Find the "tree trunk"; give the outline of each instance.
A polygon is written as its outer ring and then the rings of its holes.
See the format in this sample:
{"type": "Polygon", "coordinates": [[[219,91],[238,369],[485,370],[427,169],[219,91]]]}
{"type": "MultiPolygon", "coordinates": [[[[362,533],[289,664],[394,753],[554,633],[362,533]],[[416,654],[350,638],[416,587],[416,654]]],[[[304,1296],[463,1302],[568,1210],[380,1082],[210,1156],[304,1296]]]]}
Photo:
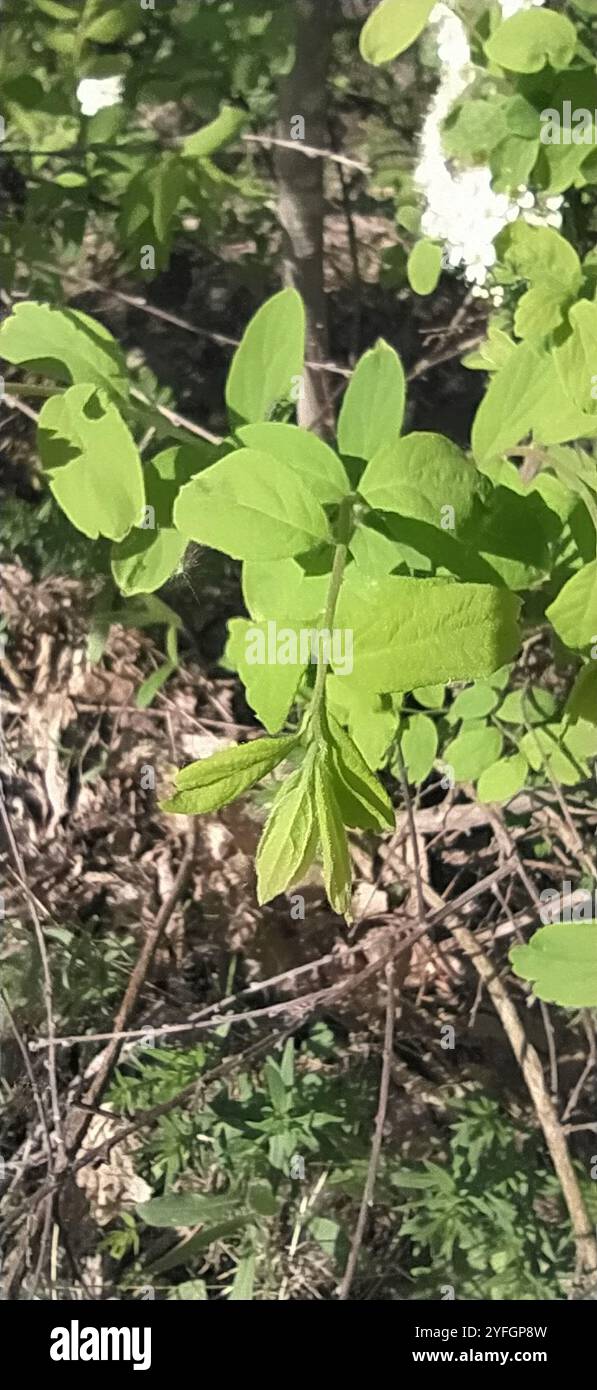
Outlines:
{"type": "MultiPolygon", "coordinates": [[[[292,149],[277,147],[275,160],[279,191],[278,213],[283,230],[283,276],[285,284],[294,286],[303,297],[307,318],[307,358],[313,362],[326,361],[329,355],[327,305],[324,287],[323,256],[324,210],[324,160],[307,156],[292,149]]],[[[293,70],[279,85],[278,139],[296,141],[319,149],[327,145],[326,88],[334,16],[338,0],[294,0],[296,55],[293,70]]],[[[334,416],[327,373],[306,368],[304,384],[297,406],[299,424],[325,435],[333,432],[334,416]]]]}

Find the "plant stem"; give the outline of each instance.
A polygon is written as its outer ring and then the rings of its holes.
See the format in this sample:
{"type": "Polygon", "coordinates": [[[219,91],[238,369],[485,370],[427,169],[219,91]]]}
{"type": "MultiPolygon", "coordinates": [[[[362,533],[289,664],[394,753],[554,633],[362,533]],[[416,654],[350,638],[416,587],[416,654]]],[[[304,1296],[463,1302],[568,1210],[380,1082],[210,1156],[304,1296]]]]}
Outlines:
{"type": "Polygon", "coordinates": [[[5,382],[4,385],[8,390],[8,394],[16,397],[25,396],[47,398],[57,394],[61,394],[65,387],[50,387],[39,384],[22,383],[18,383],[11,381],[5,382]]]}
{"type": "MultiPolygon", "coordinates": [[[[337,542],[330,579],[322,625],[320,632],[328,632],[331,636],[336,608],[348,555],[348,545],[351,538],[354,497],[351,493],[341,501],[337,524],[337,542]]],[[[318,653],[318,664],[310,717],[317,741],[321,742],[325,741],[324,721],[325,701],[325,684],[328,668],[328,661],[323,659],[320,642],[318,653]]]]}

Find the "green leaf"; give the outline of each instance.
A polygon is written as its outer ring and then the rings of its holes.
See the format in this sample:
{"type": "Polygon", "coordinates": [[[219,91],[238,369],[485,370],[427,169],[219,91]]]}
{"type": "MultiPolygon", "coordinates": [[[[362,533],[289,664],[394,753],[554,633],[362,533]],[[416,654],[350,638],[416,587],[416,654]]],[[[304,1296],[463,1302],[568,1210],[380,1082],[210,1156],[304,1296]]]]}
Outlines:
{"type": "Polygon", "coordinates": [[[489,684],[477,683],[458,694],[450,709],[449,714],[450,723],[460,720],[479,719],[493,712],[499,702],[499,697],[493,688],[489,684]]]}
{"type": "Polygon", "coordinates": [[[182,155],[189,158],[200,159],[210,156],[215,152],[235,140],[248,119],[247,112],[241,108],[224,104],[216,118],[196,132],[185,137],[182,146],[182,155]]]}
{"type": "Polygon", "coordinates": [[[352,876],[347,837],[335,793],[333,772],[325,758],[318,758],[315,764],[314,777],[315,807],[322,859],[324,883],[329,901],[334,911],[348,919],[350,918],[352,876]]]}
{"type": "Polygon", "coordinates": [[[523,755],[517,753],[510,757],[498,759],[483,771],[477,784],[476,793],[478,801],[484,804],[493,802],[502,803],[508,801],[520,792],[525,787],[528,773],[528,764],[523,755]]]}
{"type": "Polygon", "coordinates": [[[431,294],[436,288],[440,278],[442,266],[442,249],[440,245],[429,240],[423,239],[418,241],[410,253],[407,264],[407,271],[409,283],[414,292],[419,295],[424,296],[431,294]]]}
{"type": "Polygon", "coordinates": [[[229,1295],[229,1301],[252,1301],[254,1294],[254,1288],[256,1264],[256,1255],[252,1253],[239,1261],[229,1295]]]}
{"type": "Polygon", "coordinates": [[[597,304],[582,299],[570,308],[569,317],[572,333],[553,351],[558,374],[566,392],[578,409],[590,415],[597,415],[597,395],[595,389],[597,354],[597,304]]]}
{"type": "MultiPolygon", "coordinates": [[[[487,156],[508,134],[505,111],[505,104],[499,105],[495,98],[489,100],[468,97],[451,112],[444,124],[442,134],[442,142],[445,152],[468,163],[487,163],[487,156]]],[[[539,134],[539,121],[536,117],[537,138],[539,134]]]]}
{"type": "Polygon", "coordinates": [[[483,488],[487,491],[486,481],[458,447],[443,436],[428,432],[415,432],[382,447],[369,462],[359,485],[360,494],[376,509],[395,512],[459,534],[471,519],[476,501],[483,488]]]}
{"type": "Polygon", "coordinates": [[[265,302],[250,321],[232,361],[226,385],[226,400],[233,425],[265,420],[277,402],[296,399],[294,392],[303,372],[305,340],[305,314],[301,297],[294,289],[288,288],[275,295],[265,302]]]}
{"type": "Polygon", "coordinates": [[[304,767],[291,775],[278,791],[257,850],[256,865],[258,886],[257,893],[259,904],[263,905],[301,880],[313,861],[317,845],[317,835],[312,770],[312,760],[308,759],[304,767]]]}
{"type": "Polygon", "coordinates": [[[514,317],[514,331],[519,338],[536,339],[546,337],[563,323],[564,313],[562,293],[545,284],[540,284],[529,289],[519,300],[514,317]]]}
{"type": "Polygon", "coordinates": [[[369,513],[365,517],[358,519],[349,546],[351,555],[359,569],[369,576],[375,578],[387,575],[407,565],[411,568],[426,569],[431,571],[432,563],[413,549],[390,536],[386,518],[369,513]]]}
{"type": "Polygon", "coordinates": [[[314,623],[324,611],[329,584],[329,574],[308,574],[296,560],[289,558],[282,561],[265,562],[249,561],[243,565],[243,595],[248,611],[256,621],[272,619],[279,623],[292,622],[314,623]]]}
{"type": "Polygon", "coordinates": [[[122,351],[106,328],[79,310],[53,308],[48,305],[29,301],[15,305],[12,313],[0,327],[0,355],[15,365],[26,365],[29,370],[59,381],[78,384],[87,383],[103,387],[111,394],[126,399],[128,395],[128,375],[122,351]]]}
{"type": "Polygon", "coordinates": [[[395,828],[395,815],[391,802],[384,788],[372,772],[355,743],[330,712],[327,718],[331,737],[328,746],[329,759],[334,775],[334,788],[339,808],[345,825],[353,828],[385,830],[395,828]]]}
{"type": "Polygon", "coordinates": [[[193,445],[182,445],[165,450],[146,464],[143,471],[147,506],[143,526],[134,528],[123,542],[113,548],[111,566],[115,582],[124,594],[150,593],[161,587],[177,568],[186,548],[186,540],[173,526],[172,511],[180,487],[205,466],[203,453],[193,445]]]}
{"type": "Polygon", "coordinates": [[[81,40],[94,43],[114,44],[128,37],[142,26],[142,18],[136,0],[87,0],[80,20],[79,33],[81,40]]]}
{"type": "MultiPolygon", "coordinates": [[[[247,1223],[247,1213],[240,1209],[237,1215],[209,1225],[199,1232],[182,1241],[160,1258],[151,1262],[151,1275],[161,1273],[190,1264],[195,1257],[217,1241],[222,1240],[242,1229],[247,1223]]],[[[176,1286],[178,1294],[185,1288],[185,1284],[176,1286]]]]}
{"type": "Polygon", "coordinates": [[[214,1220],[218,1217],[231,1216],[234,1211],[240,1207],[240,1203],[229,1196],[206,1196],[196,1193],[170,1194],[139,1204],[136,1209],[140,1217],[150,1226],[161,1228],[191,1227],[200,1223],[214,1220]]]}
{"type": "Polygon", "coordinates": [[[412,693],[417,702],[425,708],[436,709],[440,709],[444,706],[445,692],[445,687],[442,685],[426,685],[414,689],[412,693]]]}
{"type": "Polygon", "coordinates": [[[572,722],[581,719],[597,724],[597,663],[594,661],[580,669],[565,705],[565,713],[572,722]]]}
{"type": "Polygon", "coordinates": [[[496,728],[488,724],[481,724],[477,727],[465,727],[454,740],[447,744],[443,753],[444,762],[453,768],[455,780],[459,782],[467,782],[475,780],[487,769],[499,759],[503,743],[501,734],[496,728]]]}
{"type": "Polygon", "coordinates": [[[585,759],[593,759],[597,753],[597,728],[594,720],[587,720],[579,718],[567,726],[562,723],[562,735],[564,748],[582,764],[585,759]]]}
{"type": "Polygon", "coordinates": [[[147,165],[131,180],[121,201],[118,222],[119,233],[130,252],[130,257],[136,269],[147,270],[152,274],[166,267],[169,258],[175,215],[185,190],[187,174],[183,161],[175,154],[162,154],[159,160],[147,165]],[[155,265],[144,266],[141,256],[147,246],[155,252],[155,265]]]}
{"type": "Polygon", "coordinates": [[[301,628],[287,622],[280,629],[270,620],[258,623],[241,619],[232,619],[229,623],[229,639],[225,653],[243,681],[248,702],[269,733],[277,733],[282,727],[293,704],[306,662],[300,659],[301,628]],[[282,649],[277,644],[290,642],[295,647],[300,658],[296,661],[268,661],[268,641],[273,655],[282,649]],[[263,653],[264,661],[252,660],[263,653]]]}
{"type": "Polygon", "coordinates": [[[566,17],[548,10],[533,10],[520,12],[507,19],[496,28],[485,45],[485,51],[490,61],[510,71],[521,73],[534,73],[539,71],[548,63],[555,68],[567,68],[575,51],[577,38],[574,25],[566,17]]]}
{"type": "Polygon", "coordinates": [[[471,436],[473,451],[480,464],[512,448],[530,433],[542,444],[554,444],[597,433],[597,418],[579,411],[565,391],[556,369],[554,356],[542,351],[530,341],[519,344],[504,366],[494,374],[476,415],[471,436]]]}
{"type": "Polygon", "coordinates": [[[544,723],[554,716],[557,707],[557,703],[551,692],[536,686],[531,686],[526,690],[520,689],[509,691],[497,712],[498,718],[503,722],[521,725],[525,724],[534,725],[544,723]]]}
{"type": "Polygon", "coordinates": [[[546,616],[565,645],[573,649],[582,650],[588,647],[596,640],[597,630],[597,559],[586,565],[566,582],[555,600],[546,610],[546,616]]]}
{"type": "Polygon", "coordinates": [[[377,66],[389,61],[396,57],[412,44],[419,36],[426,24],[434,4],[434,0],[382,0],[366,21],[360,36],[360,50],[365,61],[377,66]]]}
{"type": "Polygon", "coordinates": [[[417,786],[426,779],[434,765],[438,747],[438,735],[436,725],[430,717],[424,714],[417,714],[409,717],[400,744],[409,782],[417,786]]]}
{"type": "Polygon", "coordinates": [[[343,675],[339,676],[329,675],[326,682],[326,699],[339,723],[348,725],[351,738],[370,770],[375,770],[385,763],[387,751],[396,733],[396,715],[387,694],[376,694],[359,686],[358,681],[343,675]]]}
{"type": "Polygon", "coordinates": [[[137,691],[135,702],[136,708],[141,709],[149,708],[157,694],[177,668],[177,662],[168,660],[155,670],[141,685],[137,691]]]}
{"type": "MultiPolygon", "coordinates": [[[[564,495],[570,504],[570,492],[581,498],[597,532],[597,463],[580,448],[552,446],[549,451],[549,462],[556,474],[556,479],[552,479],[552,487],[554,482],[564,487],[564,495]]],[[[559,507],[559,513],[563,520],[570,521],[572,507],[568,505],[559,507]]],[[[543,478],[543,487],[552,475],[540,474],[536,482],[543,478]]]]}
{"type": "Polygon", "coordinates": [[[241,560],[267,560],[289,557],[312,548],[320,541],[330,539],[326,516],[320,504],[293,469],[278,461],[272,466],[272,457],[251,449],[240,449],[218,461],[181,489],[174,507],[174,524],[184,536],[241,560]]]}
{"type": "Polygon", "coordinates": [[[175,779],[176,790],[172,798],[160,804],[162,811],[178,814],[197,814],[218,809],[234,800],[250,787],[254,785],[286,758],[298,743],[298,735],[290,735],[278,738],[262,738],[218,752],[210,757],[192,764],[179,771],[175,779]]]}
{"type": "MultiPolygon", "coordinates": [[[[322,503],[337,503],[350,491],[350,484],[342,463],[334,451],[314,434],[293,425],[274,422],[249,425],[238,430],[238,436],[248,448],[271,456],[273,461],[281,461],[297,473],[311,493],[322,503]]],[[[275,477],[275,463],[272,463],[271,472],[275,477]]]]}
{"type": "Polygon", "coordinates": [[[119,542],[141,520],[144,504],[144,480],[139,453],[132,437],[119,412],[106,393],[90,385],[77,385],[66,390],[63,395],[50,397],[41,409],[38,425],[38,442],[42,462],[55,498],[74,526],[91,539],[103,536],[119,542]]]}
{"type": "Polygon", "coordinates": [[[74,23],[78,21],[80,17],[80,0],[35,0],[38,9],[47,14],[52,18],[69,23],[74,23]]]}
{"type": "Polygon", "coordinates": [[[247,1193],[248,1205],[255,1214],[262,1217],[275,1216],[279,1209],[279,1203],[269,1182],[265,1179],[254,1179],[248,1185],[247,1193]]]}
{"type": "Polygon", "coordinates": [[[289,1091],[281,1074],[280,1068],[272,1057],[268,1057],[265,1062],[263,1070],[272,1107],[279,1114],[283,1114],[288,1111],[290,1099],[289,1091]]]}
{"type": "Polygon", "coordinates": [[[513,947],[510,952],[510,960],[515,973],[521,978],[532,982],[534,992],[539,999],[569,1008],[592,1008],[597,1006],[597,921],[570,923],[552,923],[539,929],[528,944],[513,947]]]}
{"type": "Polygon", "coordinates": [[[287,1087],[292,1087],[294,1083],[295,1069],[294,1071],[295,1049],[294,1037],[289,1037],[285,1044],[280,1065],[280,1072],[287,1087]]]}
{"type": "Polygon", "coordinates": [[[380,580],[367,579],[360,574],[356,583],[350,579],[348,571],[338,603],[336,621],[338,626],[354,630],[354,674],[343,678],[343,685],[374,691],[409,690],[428,683],[441,683],[487,676],[513,657],[520,643],[517,622],[520,603],[512,593],[487,585],[463,584],[440,580],[414,579],[393,576],[380,580]]]}
{"type": "Polygon", "coordinates": [[[513,271],[516,276],[526,280],[533,286],[545,285],[563,300],[577,293],[582,283],[582,272],[579,257],[573,246],[555,229],[548,227],[534,227],[520,220],[508,227],[505,237],[504,261],[513,271]]]}
{"type": "Polygon", "coordinates": [[[401,431],[404,414],[406,387],[404,373],[400,359],[392,347],[381,338],[374,348],[365,352],[358,362],[343,399],[339,418],[337,436],[340,453],[368,461],[386,443],[401,431]]]}
{"type": "Polygon", "coordinates": [[[534,728],[528,731],[520,741],[520,750],[534,771],[545,773],[546,768],[556,780],[564,785],[576,785],[588,775],[588,768],[578,756],[566,748],[562,741],[562,730],[559,725],[534,728]]]}

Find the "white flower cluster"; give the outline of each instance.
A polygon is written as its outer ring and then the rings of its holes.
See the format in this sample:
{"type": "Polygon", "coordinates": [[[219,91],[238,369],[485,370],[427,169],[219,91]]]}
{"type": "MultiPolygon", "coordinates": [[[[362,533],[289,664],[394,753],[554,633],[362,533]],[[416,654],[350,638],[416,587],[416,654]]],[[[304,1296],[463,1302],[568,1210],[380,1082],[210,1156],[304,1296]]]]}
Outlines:
{"type": "MultiPolygon", "coordinates": [[[[421,226],[424,236],[445,243],[445,263],[454,268],[464,267],[464,279],[471,285],[473,296],[490,298],[497,307],[503,302],[504,290],[498,285],[485,289],[489,273],[496,260],[494,241],[501,230],[520,216],[533,225],[561,226],[562,197],[539,200],[525,185],[520,187],[515,198],[493,191],[491,171],[486,165],[452,172],[447,163],[442,144],[441,131],[443,122],[474,76],[467,34],[463,23],[447,4],[441,0],[431,11],[430,22],[435,28],[440,69],[440,81],[427,113],[421,133],[420,159],[415,172],[415,181],[426,199],[421,226]]],[[[542,4],[544,0],[500,0],[503,15],[507,17],[532,4],[542,4]]]]}
{"type": "Polygon", "coordinates": [[[535,6],[542,6],[546,0],[499,0],[502,13],[502,18],[506,20],[522,10],[530,9],[535,6]]]}
{"type": "Polygon", "coordinates": [[[93,117],[100,110],[118,104],[122,99],[124,80],[123,76],[113,76],[105,78],[85,78],[78,83],[76,94],[83,116],[93,117]]]}

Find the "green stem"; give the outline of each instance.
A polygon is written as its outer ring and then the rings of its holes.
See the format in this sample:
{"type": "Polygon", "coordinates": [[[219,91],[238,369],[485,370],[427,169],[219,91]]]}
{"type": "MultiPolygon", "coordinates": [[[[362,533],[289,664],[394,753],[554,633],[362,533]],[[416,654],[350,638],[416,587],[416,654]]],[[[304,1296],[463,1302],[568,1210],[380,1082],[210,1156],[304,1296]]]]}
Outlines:
{"type": "Polygon", "coordinates": [[[6,394],[16,397],[25,396],[39,397],[46,398],[57,394],[61,394],[65,387],[50,387],[25,383],[18,383],[4,380],[4,390],[6,394]]]}
{"type": "MultiPolygon", "coordinates": [[[[321,630],[332,633],[335,613],[348,555],[348,547],[352,531],[354,497],[351,493],[341,501],[337,524],[337,541],[321,630]]],[[[328,668],[328,662],[323,659],[320,643],[318,654],[318,665],[310,713],[310,717],[315,737],[318,742],[325,742],[325,685],[328,668]]]]}

